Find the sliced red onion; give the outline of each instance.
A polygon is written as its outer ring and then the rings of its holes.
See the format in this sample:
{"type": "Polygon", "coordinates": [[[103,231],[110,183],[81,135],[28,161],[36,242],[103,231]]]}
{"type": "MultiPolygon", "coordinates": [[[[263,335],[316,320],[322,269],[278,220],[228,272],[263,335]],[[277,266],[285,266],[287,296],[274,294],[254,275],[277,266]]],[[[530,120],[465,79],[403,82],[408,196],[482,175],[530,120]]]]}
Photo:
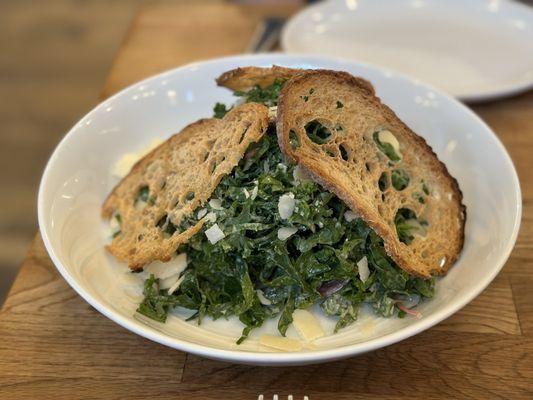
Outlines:
{"type": "Polygon", "coordinates": [[[337,292],[343,288],[349,281],[350,280],[346,279],[344,280],[333,280],[322,283],[322,285],[318,288],[318,292],[322,295],[322,297],[326,298],[337,292]]]}
{"type": "Polygon", "coordinates": [[[406,307],[400,303],[398,303],[397,302],[396,307],[407,314],[412,315],[418,319],[422,318],[422,313],[416,310],[410,309],[406,307]]]}
{"type": "Polygon", "coordinates": [[[395,300],[399,301],[405,307],[409,309],[410,309],[418,305],[421,299],[419,295],[415,294],[411,295],[401,295],[396,297],[395,300]]]}

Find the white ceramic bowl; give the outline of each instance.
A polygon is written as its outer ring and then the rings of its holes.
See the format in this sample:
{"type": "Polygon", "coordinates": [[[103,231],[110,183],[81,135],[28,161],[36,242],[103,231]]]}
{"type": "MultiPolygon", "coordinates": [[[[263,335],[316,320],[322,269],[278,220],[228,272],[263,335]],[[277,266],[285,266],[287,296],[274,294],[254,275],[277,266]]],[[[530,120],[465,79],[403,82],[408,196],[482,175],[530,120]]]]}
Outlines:
{"type": "MultiPolygon", "coordinates": [[[[518,179],[511,160],[494,133],[473,113],[459,102],[425,85],[389,71],[338,59],[268,54],[232,57],[192,64],[154,76],[131,86],[100,104],[77,123],[56,148],[46,167],[40,186],[38,202],[39,224],[44,242],[52,260],[68,283],[88,302],[102,313],[128,330],[170,347],[212,358],[244,363],[265,365],[307,364],[348,357],[394,343],[425,330],[453,314],[480,293],[498,273],[512,250],[518,231],[521,213],[521,197],[518,179]],[[137,151],[155,138],[166,138],[190,122],[209,115],[216,100],[231,103],[234,99],[229,91],[216,86],[214,78],[226,70],[245,65],[269,66],[273,63],[293,67],[338,69],[364,77],[373,83],[379,96],[409,125],[425,138],[459,181],[468,211],[465,246],[460,259],[444,279],[438,280],[436,297],[420,306],[423,318],[383,319],[363,312],[360,321],[338,333],[319,339],[312,350],[290,353],[275,352],[259,345],[257,338],[260,333],[274,329],[271,321],[240,346],[234,343],[242,328],[237,320],[207,321],[199,327],[173,314],[166,324],[144,323],[133,317],[140,293],[141,279],[106,254],[103,247],[109,238],[99,215],[100,205],[117,180],[111,173],[115,163],[124,153],[137,151]]],[[[333,322],[324,317],[321,322],[330,333],[333,322]]]]}

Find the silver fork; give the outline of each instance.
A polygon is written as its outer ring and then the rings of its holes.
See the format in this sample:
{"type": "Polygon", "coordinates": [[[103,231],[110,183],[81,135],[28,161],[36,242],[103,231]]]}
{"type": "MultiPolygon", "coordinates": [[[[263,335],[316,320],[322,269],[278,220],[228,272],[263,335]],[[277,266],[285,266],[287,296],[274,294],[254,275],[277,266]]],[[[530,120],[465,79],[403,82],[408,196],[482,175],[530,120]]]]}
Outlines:
{"type": "MultiPolygon", "coordinates": [[[[272,398],[272,400],[282,400],[278,394],[274,394],[272,398]]],[[[259,394],[257,400],[265,400],[265,398],[263,394],[259,394]]],[[[290,393],[287,397],[287,400],[295,400],[293,395],[291,394],[290,393]]],[[[303,400],[310,400],[309,396],[305,395],[303,396],[303,400]]]]}
{"type": "Polygon", "coordinates": [[[278,43],[285,20],[284,18],[269,17],[261,21],[256,28],[245,51],[253,53],[264,52],[272,50],[278,43]]]}

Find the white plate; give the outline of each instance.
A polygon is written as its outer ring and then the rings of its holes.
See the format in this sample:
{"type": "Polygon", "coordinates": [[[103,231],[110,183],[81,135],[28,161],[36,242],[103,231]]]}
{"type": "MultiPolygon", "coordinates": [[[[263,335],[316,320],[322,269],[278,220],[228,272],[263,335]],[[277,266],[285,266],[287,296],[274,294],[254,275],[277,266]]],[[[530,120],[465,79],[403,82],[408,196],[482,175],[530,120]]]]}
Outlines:
{"type": "MultiPolygon", "coordinates": [[[[225,57],[224,58],[185,66],[153,77],[131,86],[99,105],[76,124],[57,147],[47,165],[41,183],[38,201],[39,224],[46,248],[61,274],[80,295],[104,315],[131,331],[167,346],[212,358],[261,365],[303,364],[339,359],[382,347],[419,333],[451,315],[479,294],[499,272],[514,245],[520,221],[521,199],[519,184],[513,165],[503,146],[487,126],[467,108],[452,98],[402,76],[371,66],[335,59],[305,56],[271,55],[225,57]],[[468,210],[465,247],[459,260],[447,277],[439,281],[435,298],[420,306],[424,318],[384,319],[365,315],[355,324],[339,333],[319,339],[312,350],[293,353],[279,353],[260,346],[257,337],[260,331],[275,330],[272,321],[239,346],[234,343],[242,327],[237,320],[207,322],[200,327],[174,316],[164,325],[155,323],[147,325],[134,318],[142,280],[103,251],[109,236],[99,214],[100,205],[117,180],[110,172],[122,154],[139,150],[155,138],[166,138],[190,122],[211,115],[215,101],[231,103],[234,99],[230,92],[215,85],[214,79],[224,71],[246,65],[269,66],[273,63],[293,67],[312,67],[345,70],[370,80],[381,98],[394,109],[403,120],[426,139],[460,183],[468,210]]],[[[331,320],[323,320],[326,329],[331,333],[331,320]]]]}
{"type": "Polygon", "coordinates": [[[533,9],[509,0],[330,0],[305,9],[290,20],[283,31],[282,40],[283,48],[289,52],[339,56],[383,66],[413,76],[465,101],[476,101],[512,94],[533,87],[533,9]]]}

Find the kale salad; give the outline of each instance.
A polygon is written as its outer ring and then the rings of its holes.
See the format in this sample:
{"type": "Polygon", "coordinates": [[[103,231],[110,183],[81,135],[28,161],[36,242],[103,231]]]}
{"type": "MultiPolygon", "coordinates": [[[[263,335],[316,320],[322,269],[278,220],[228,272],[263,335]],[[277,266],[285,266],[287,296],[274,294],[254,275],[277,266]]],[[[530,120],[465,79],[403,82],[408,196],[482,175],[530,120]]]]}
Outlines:
{"type": "MultiPolygon", "coordinates": [[[[426,280],[411,276],[397,266],[386,253],[382,241],[365,222],[337,197],[306,177],[298,167],[285,163],[277,142],[275,128],[271,127],[261,140],[250,147],[237,167],[220,182],[208,204],[184,222],[191,224],[203,217],[208,217],[201,231],[192,237],[186,245],[181,245],[177,252],[187,254],[188,264],[181,277],[179,287],[173,291],[160,288],[159,280],[152,275],[144,282],[144,298],[137,311],[141,314],[159,322],[165,322],[168,314],[176,307],[194,310],[193,318],[199,325],[206,316],[216,319],[235,316],[245,325],[237,344],[246,339],[252,330],[262,325],[266,319],[279,317],[278,330],[283,337],[293,320],[294,311],[318,304],[325,314],[337,318],[335,332],[356,321],[361,303],[369,303],[377,315],[386,317],[418,314],[414,309],[419,302],[434,295],[435,279],[426,280]]],[[[283,82],[278,81],[266,88],[256,87],[247,92],[235,92],[244,102],[258,102],[274,108],[283,82]]],[[[397,221],[397,231],[407,242],[418,227],[409,224],[409,215],[397,221]]],[[[226,105],[217,102],[214,108],[215,117],[222,118],[229,109],[226,105]]]]}

